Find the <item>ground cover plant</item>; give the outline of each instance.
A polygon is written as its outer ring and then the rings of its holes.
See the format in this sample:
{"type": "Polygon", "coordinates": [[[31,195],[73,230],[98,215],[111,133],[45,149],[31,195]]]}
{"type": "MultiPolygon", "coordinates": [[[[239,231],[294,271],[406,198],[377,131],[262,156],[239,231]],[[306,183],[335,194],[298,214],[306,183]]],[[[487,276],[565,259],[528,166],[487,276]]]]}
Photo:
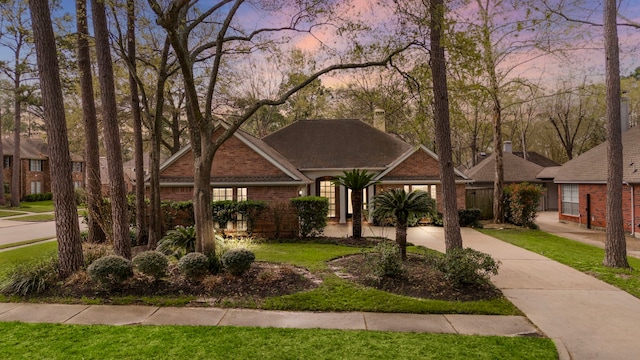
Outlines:
{"type": "Polygon", "coordinates": [[[257,358],[276,359],[387,359],[391,358],[404,359],[558,359],[555,347],[551,339],[523,337],[500,337],[361,331],[348,331],[309,329],[290,329],[184,326],[93,326],[42,324],[0,323],[0,358],[93,359],[109,358],[144,359],[253,359],[257,358]]]}
{"type": "Polygon", "coordinates": [[[493,237],[537,253],[600,279],[627,292],[636,297],[640,298],[640,259],[629,257],[628,259],[631,269],[622,269],[606,267],[602,264],[604,257],[604,249],[564,238],[537,230],[523,229],[483,229],[482,232],[493,237]]]}
{"type": "MultiPolygon", "coordinates": [[[[148,304],[174,304],[198,306],[242,307],[287,310],[330,311],[379,311],[383,312],[500,314],[509,315],[521,313],[493,287],[459,288],[451,285],[429,264],[430,260],[424,258],[426,250],[410,247],[411,260],[406,263],[408,276],[377,283],[368,281],[368,271],[362,271],[359,262],[381,239],[363,239],[356,242],[351,238],[341,239],[322,238],[300,243],[256,243],[251,246],[256,262],[252,264],[247,272],[239,276],[231,273],[209,274],[189,280],[181,274],[177,261],[173,260],[167,270],[167,277],[155,279],[137,270],[132,278],[124,280],[116,286],[103,286],[92,281],[85,272],[81,272],[61,283],[55,283],[52,289],[40,295],[16,299],[13,301],[32,301],[73,303],[148,304]],[[356,265],[351,270],[340,268],[339,263],[356,265]],[[426,265],[431,270],[423,270],[426,265]],[[342,275],[349,271],[349,276],[342,275]]],[[[110,252],[100,246],[94,246],[84,252],[87,265],[110,252]]],[[[6,262],[3,266],[9,266],[11,262],[6,262]]]]}

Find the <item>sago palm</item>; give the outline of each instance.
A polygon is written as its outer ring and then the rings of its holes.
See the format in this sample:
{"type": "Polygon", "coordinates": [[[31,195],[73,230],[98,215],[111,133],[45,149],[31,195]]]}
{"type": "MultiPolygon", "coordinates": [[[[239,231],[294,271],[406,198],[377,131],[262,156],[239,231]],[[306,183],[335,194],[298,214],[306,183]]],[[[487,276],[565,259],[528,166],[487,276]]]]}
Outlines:
{"type": "Polygon", "coordinates": [[[344,171],[342,176],[340,176],[333,180],[334,184],[344,186],[352,191],[351,198],[353,212],[352,217],[353,238],[361,238],[362,234],[362,218],[363,196],[363,190],[369,186],[377,183],[378,182],[373,180],[376,174],[367,172],[367,170],[354,169],[351,171],[344,171]]]}
{"type": "Polygon", "coordinates": [[[407,232],[408,221],[412,217],[422,217],[429,214],[433,214],[436,210],[435,202],[427,192],[418,190],[408,193],[403,189],[393,189],[382,192],[374,197],[374,216],[380,218],[389,218],[394,221],[396,229],[396,241],[400,248],[402,259],[406,260],[407,232]]]}

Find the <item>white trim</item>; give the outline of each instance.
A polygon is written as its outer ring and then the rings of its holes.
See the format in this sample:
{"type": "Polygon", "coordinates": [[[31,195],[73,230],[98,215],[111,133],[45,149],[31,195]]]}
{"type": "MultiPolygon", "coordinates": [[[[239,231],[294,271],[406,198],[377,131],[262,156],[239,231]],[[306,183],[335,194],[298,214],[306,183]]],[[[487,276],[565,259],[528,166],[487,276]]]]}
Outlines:
{"type": "MultiPolygon", "coordinates": [[[[209,186],[216,187],[240,187],[263,186],[304,186],[312,183],[308,182],[211,182],[209,186]]],[[[160,181],[160,187],[193,187],[195,182],[164,182],[160,181]]],[[[148,184],[145,186],[149,186],[148,184]]]]}
{"type": "Polygon", "coordinates": [[[575,180],[567,181],[555,181],[554,179],[554,183],[557,184],[579,184],[577,185],[584,184],[595,184],[606,185],[607,183],[606,181],[602,181],[598,180],[590,181],[575,180]]]}
{"type": "Polygon", "coordinates": [[[309,171],[350,171],[356,169],[360,170],[375,171],[381,171],[387,169],[384,167],[351,167],[347,168],[302,168],[298,169],[302,172],[309,171]]]}

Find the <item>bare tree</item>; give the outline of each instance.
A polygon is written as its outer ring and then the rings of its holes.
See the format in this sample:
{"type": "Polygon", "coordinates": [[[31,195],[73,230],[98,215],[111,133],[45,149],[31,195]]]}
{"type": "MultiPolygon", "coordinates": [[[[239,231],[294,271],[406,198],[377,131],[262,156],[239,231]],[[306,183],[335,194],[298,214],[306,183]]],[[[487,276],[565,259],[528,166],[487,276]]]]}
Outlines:
{"type": "Polygon", "coordinates": [[[238,111],[232,116],[226,119],[227,125],[223,127],[216,127],[220,124],[214,115],[214,102],[220,94],[220,89],[233,61],[242,61],[236,55],[246,55],[286,38],[287,33],[310,32],[309,28],[301,29],[304,24],[313,23],[319,16],[338,17],[335,13],[329,13],[331,4],[303,1],[292,4],[270,3],[251,3],[261,11],[281,14],[286,6],[293,6],[296,15],[282,27],[259,28],[247,33],[241,30],[239,24],[233,24],[244,0],[228,0],[218,1],[202,9],[197,9],[193,1],[175,0],[168,3],[148,0],[157,17],[157,22],[165,29],[180,65],[186,96],[186,105],[194,164],[194,208],[196,231],[196,250],[205,253],[215,253],[213,223],[212,218],[210,182],[214,156],[218,148],[249,118],[264,106],[273,106],[285,103],[291,96],[323,75],[336,70],[386,65],[394,55],[403,50],[392,51],[380,60],[337,64],[327,66],[311,74],[292,85],[275,99],[261,99],[238,111]],[[193,46],[192,38],[196,29],[209,23],[211,19],[216,19],[218,25],[215,29],[207,28],[210,40],[198,46],[193,46]],[[208,79],[203,80],[202,90],[199,91],[197,78],[200,70],[193,65],[203,56],[211,59],[207,72],[208,79]],[[280,40],[267,38],[274,33],[280,40]],[[214,136],[215,129],[220,129],[219,133],[214,136]]]}
{"type": "Polygon", "coordinates": [[[606,115],[608,128],[607,137],[607,161],[608,167],[606,209],[606,224],[605,257],[603,262],[605,266],[625,268],[629,267],[626,250],[626,243],[622,210],[622,189],[623,183],[621,125],[621,109],[620,100],[621,94],[620,81],[619,54],[616,17],[617,0],[606,0],[604,4],[604,33],[606,64],[606,115]]]}
{"type": "Polygon", "coordinates": [[[80,269],[83,264],[83,256],[72,176],[72,165],[69,150],[63,97],[62,93],[54,34],[47,0],[29,0],[29,6],[31,11],[33,32],[36,50],[45,119],[48,135],[48,144],[54,205],[56,212],[56,232],[58,241],[59,275],[63,278],[80,269]]]}
{"type": "Polygon", "coordinates": [[[94,96],[90,54],[88,37],[87,14],[87,0],[76,0],[77,34],[78,32],[77,44],[79,81],[84,124],[85,163],[88,221],[88,241],[94,243],[101,243],[105,241],[105,234],[102,227],[101,214],[101,204],[102,200],[99,157],[99,144],[98,129],[94,96]]]}
{"type": "Polygon", "coordinates": [[[131,259],[131,246],[128,214],[120,138],[117,115],[117,106],[115,94],[114,79],[105,6],[101,0],[91,0],[94,32],[96,47],[96,57],[98,66],[105,144],[107,154],[112,216],[112,232],[115,254],[131,259]]]}

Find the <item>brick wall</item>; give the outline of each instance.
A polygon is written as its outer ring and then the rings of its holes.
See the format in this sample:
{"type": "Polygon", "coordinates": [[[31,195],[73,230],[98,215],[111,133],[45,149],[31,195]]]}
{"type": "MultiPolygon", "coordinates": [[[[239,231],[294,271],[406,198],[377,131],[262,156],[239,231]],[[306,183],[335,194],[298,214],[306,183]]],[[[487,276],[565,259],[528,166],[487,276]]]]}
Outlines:
{"type": "Polygon", "coordinates": [[[392,170],[385,176],[390,178],[411,176],[410,177],[420,176],[428,178],[436,178],[439,174],[439,163],[425,152],[420,150],[415,152],[392,170]]]}
{"type": "Polygon", "coordinates": [[[51,192],[50,165],[48,160],[42,160],[42,171],[30,171],[30,159],[21,159],[21,197],[31,194],[31,182],[37,181],[41,182],[41,193],[46,193],[51,192]]]}
{"type": "MultiPolygon", "coordinates": [[[[606,228],[606,184],[579,184],[578,188],[579,202],[579,216],[575,216],[562,214],[562,186],[559,185],[559,197],[558,201],[559,215],[559,220],[564,221],[571,222],[585,226],[587,225],[587,194],[590,194],[591,208],[591,226],[594,228],[606,228]]],[[[632,232],[631,225],[631,215],[632,211],[631,206],[631,187],[624,184],[622,194],[622,207],[624,223],[624,230],[629,233],[632,232]]],[[[638,225],[640,222],[640,185],[634,185],[634,193],[635,217],[634,222],[635,228],[634,232],[640,231],[638,225]]]]}
{"type": "MultiPolygon", "coordinates": [[[[242,176],[254,176],[277,177],[283,175],[282,171],[272,164],[259,154],[236,138],[232,137],[223,144],[218,150],[215,155],[211,172],[211,176],[227,176],[231,177],[242,176]]],[[[161,177],[193,177],[194,172],[193,167],[193,154],[191,150],[178,159],[161,173],[161,177]]]]}

